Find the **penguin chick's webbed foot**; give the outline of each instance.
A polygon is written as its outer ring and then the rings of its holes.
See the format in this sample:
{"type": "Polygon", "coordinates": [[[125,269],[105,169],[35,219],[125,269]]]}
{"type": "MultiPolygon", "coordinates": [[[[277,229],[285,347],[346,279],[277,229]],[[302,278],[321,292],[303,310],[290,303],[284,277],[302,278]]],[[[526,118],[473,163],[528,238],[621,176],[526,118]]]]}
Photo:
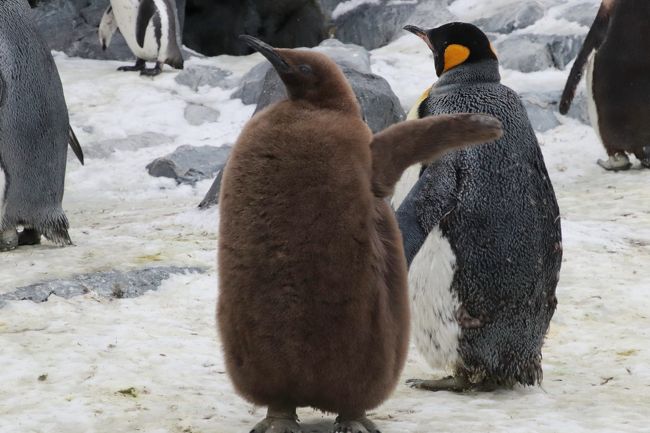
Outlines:
{"type": "Polygon", "coordinates": [[[145,60],[141,59],[138,58],[134,66],[122,66],[118,68],[118,71],[132,72],[137,71],[143,71],[146,69],[146,65],[145,60]]]}
{"type": "Polygon", "coordinates": [[[140,73],[141,76],[148,76],[153,77],[158,75],[162,73],[162,65],[160,62],[156,62],[154,68],[148,69],[147,68],[143,69],[140,73]]]}
{"type": "Polygon", "coordinates": [[[18,234],[15,229],[9,229],[4,231],[0,232],[0,252],[4,252],[8,251],[13,250],[18,247],[19,243],[19,239],[18,234]]]}
{"type": "Polygon", "coordinates": [[[250,433],[303,433],[297,421],[297,416],[294,409],[275,409],[269,408],[265,419],[260,422],[252,429],[250,433]]]}
{"type": "Polygon", "coordinates": [[[425,390],[434,392],[441,391],[457,392],[458,393],[470,391],[489,392],[496,390],[497,386],[491,381],[485,381],[477,383],[473,383],[461,376],[450,376],[445,378],[437,380],[430,380],[410,379],[406,381],[407,385],[415,389],[425,390]]]}
{"type": "Polygon", "coordinates": [[[18,234],[18,239],[19,245],[39,245],[41,242],[41,234],[37,230],[33,229],[26,229],[18,234]]]}
{"type": "Polygon", "coordinates": [[[335,423],[333,433],[381,433],[374,423],[365,416],[360,417],[353,419],[348,420],[341,416],[338,416],[335,423]]]}
{"type": "Polygon", "coordinates": [[[631,164],[627,155],[623,153],[617,153],[609,157],[607,161],[599,159],[597,162],[597,164],[606,170],[611,171],[622,171],[630,169],[632,164],[631,164]]]}

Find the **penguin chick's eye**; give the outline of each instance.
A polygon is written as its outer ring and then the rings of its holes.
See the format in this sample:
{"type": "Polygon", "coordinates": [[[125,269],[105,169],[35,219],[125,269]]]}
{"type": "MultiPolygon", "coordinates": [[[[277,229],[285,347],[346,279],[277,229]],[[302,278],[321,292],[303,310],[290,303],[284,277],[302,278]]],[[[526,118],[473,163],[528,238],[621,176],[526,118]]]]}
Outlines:
{"type": "Polygon", "coordinates": [[[300,72],[304,74],[311,74],[312,72],[312,70],[310,66],[306,65],[300,65],[299,68],[300,72]]]}

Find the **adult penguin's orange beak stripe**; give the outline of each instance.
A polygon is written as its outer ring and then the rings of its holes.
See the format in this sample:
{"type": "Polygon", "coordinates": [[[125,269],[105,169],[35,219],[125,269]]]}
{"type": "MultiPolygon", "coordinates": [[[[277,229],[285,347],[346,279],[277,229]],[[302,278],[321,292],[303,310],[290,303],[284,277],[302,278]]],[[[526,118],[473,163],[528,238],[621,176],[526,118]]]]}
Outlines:
{"type": "Polygon", "coordinates": [[[431,42],[428,36],[427,31],[416,26],[412,25],[408,25],[403,28],[403,29],[410,32],[419,37],[429,46],[429,48],[433,50],[433,47],[431,42]]]}
{"type": "Polygon", "coordinates": [[[292,68],[273,47],[254,37],[247,35],[241,35],[240,39],[247,43],[252,48],[263,55],[279,73],[287,73],[292,68]]]}

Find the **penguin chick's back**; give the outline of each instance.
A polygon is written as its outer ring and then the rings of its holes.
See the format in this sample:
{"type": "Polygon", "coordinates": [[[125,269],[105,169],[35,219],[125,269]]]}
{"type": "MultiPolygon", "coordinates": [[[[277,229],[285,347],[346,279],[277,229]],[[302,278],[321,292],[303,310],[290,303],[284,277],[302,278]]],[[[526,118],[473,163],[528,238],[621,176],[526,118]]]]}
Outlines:
{"type": "Polygon", "coordinates": [[[399,348],[373,343],[375,338],[384,334],[387,341],[397,341],[404,330],[381,323],[392,308],[382,279],[371,275],[385,270],[375,267],[381,243],[373,227],[375,199],[371,191],[370,131],[357,114],[330,110],[317,110],[305,102],[285,101],[256,115],[243,130],[224,174],[221,206],[222,216],[220,234],[221,251],[219,257],[221,291],[218,315],[223,340],[233,342],[226,354],[235,387],[246,397],[257,404],[268,405],[279,395],[292,396],[297,406],[308,405],[331,411],[344,407],[373,407],[379,404],[394,385],[395,371],[401,368],[399,348]],[[369,379],[368,370],[373,372],[373,385],[364,384],[365,394],[349,392],[356,378],[363,381],[369,379]]]}

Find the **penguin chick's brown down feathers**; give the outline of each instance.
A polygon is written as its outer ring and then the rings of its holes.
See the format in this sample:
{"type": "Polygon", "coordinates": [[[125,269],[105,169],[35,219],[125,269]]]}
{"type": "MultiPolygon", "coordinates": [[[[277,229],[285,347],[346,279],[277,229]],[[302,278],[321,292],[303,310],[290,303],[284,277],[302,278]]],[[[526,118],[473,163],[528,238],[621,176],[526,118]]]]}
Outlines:
{"type": "Polygon", "coordinates": [[[395,386],[404,363],[408,345],[409,315],[406,266],[401,238],[392,210],[385,200],[404,169],[419,161],[435,158],[458,146],[495,140],[501,133],[501,125],[495,118],[479,115],[442,116],[404,122],[374,136],[364,122],[352,89],[335,63],[320,53],[273,48],[247,36],[247,42],[273,62],[291,96],[254,116],[244,127],[225,169],[220,200],[218,322],[228,372],[238,392],[251,402],[291,414],[295,407],[308,406],[341,414],[341,419],[362,417],[365,411],[381,404],[395,386]]]}

